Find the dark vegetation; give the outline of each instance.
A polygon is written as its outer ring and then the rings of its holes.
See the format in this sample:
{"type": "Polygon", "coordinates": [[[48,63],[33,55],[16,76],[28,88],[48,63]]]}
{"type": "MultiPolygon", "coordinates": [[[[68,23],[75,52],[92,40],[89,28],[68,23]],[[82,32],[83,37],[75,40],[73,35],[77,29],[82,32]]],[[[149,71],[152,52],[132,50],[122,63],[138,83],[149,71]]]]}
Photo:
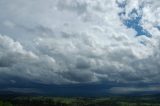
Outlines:
{"type": "Polygon", "coordinates": [[[0,102],[0,106],[160,106],[160,97],[158,96],[150,96],[132,97],[123,97],[125,96],[119,97],[113,97],[95,98],[87,98],[75,97],[69,98],[71,97],[46,97],[38,96],[34,97],[25,96],[23,97],[6,98],[4,99],[1,98],[0,102]]]}

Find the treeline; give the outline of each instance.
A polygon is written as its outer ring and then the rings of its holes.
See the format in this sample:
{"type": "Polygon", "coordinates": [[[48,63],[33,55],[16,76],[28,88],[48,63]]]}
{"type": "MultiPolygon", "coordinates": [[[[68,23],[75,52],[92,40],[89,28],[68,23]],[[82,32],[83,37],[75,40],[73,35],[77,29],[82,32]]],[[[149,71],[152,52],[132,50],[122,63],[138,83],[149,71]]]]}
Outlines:
{"type": "Polygon", "coordinates": [[[11,102],[5,101],[0,100],[0,106],[13,106],[13,104],[11,102]]]}
{"type": "Polygon", "coordinates": [[[64,98],[42,97],[17,97],[19,98],[14,98],[2,101],[1,99],[0,102],[0,106],[160,106],[159,100],[158,98],[155,102],[155,99],[145,98],[146,99],[141,99],[131,98],[133,99],[126,98],[120,99],[122,98],[102,98],[98,99],[94,98],[64,98]]]}
{"type": "Polygon", "coordinates": [[[119,106],[114,102],[110,102],[106,101],[100,102],[95,102],[91,101],[83,100],[78,99],[73,101],[59,100],[52,100],[50,99],[46,100],[48,99],[42,100],[43,99],[35,100],[36,99],[32,100],[28,99],[30,100],[13,100],[9,102],[2,102],[2,100],[0,106],[107,106],[105,105],[110,106],[119,106]]]}

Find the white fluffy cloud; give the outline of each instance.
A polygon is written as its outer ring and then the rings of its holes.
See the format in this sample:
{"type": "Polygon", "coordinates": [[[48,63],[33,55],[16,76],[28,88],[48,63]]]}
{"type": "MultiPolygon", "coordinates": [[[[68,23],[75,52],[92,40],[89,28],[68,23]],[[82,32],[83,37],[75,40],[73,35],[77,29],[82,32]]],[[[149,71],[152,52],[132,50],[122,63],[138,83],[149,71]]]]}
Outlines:
{"type": "MultiPolygon", "coordinates": [[[[59,0],[38,0],[34,1],[30,0],[15,0],[14,2],[10,0],[1,0],[0,3],[0,26],[0,33],[2,34],[0,37],[0,72],[24,78],[37,82],[58,84],[71,83],[86,83],[91,82],[112,81],[124,83],[151,82],[158,82],[160,79],[160,70],[159,72],[160,64],[160,55],[159,51],[160,47],[160,31],[155,26],[159,24],[159,0],[126,0],[126,5],[125,9],[127,15],[134,9],[139,9],[139,6],[143,5],[141,25],[152,34],[151,38],[144,36],[140,36],[136,37],[136,31],[131,28],[127,28],[123,23],[118,14],[123,11],[124,8],[120,8],[117,3],[125,2],[125,0],[63,0],[63,2],[59,0]]],[[[128,19],[128,16],[124,17],[128,19]]]]}

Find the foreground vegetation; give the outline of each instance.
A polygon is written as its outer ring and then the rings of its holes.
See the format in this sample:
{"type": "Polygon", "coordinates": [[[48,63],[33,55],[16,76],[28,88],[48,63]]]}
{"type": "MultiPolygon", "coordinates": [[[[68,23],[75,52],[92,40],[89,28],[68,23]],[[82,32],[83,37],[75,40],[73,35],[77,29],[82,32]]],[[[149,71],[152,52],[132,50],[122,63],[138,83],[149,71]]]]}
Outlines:
{"type": "Polygon", "coordinates": [[[97,98],[71,98],[53,97],[19,97],[7,99],[0,100],[0,106],[160,106],[160,98],[158,97],[150,97],[144,96],[146,97],[115,97],[97,98]]]}

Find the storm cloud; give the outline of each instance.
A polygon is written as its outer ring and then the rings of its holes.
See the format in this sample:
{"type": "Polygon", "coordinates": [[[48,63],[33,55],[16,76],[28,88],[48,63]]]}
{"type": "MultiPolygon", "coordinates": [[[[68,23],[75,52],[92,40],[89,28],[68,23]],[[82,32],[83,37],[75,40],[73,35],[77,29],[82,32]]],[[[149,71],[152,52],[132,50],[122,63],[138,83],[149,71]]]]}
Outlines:
{"type": "MultiPolygon", "coordinates": [[[[160,24],[160,4],[159,0],[91,0],[62,0],[64,1],[56,0],[34,0],[36,1],[28,0],[1,0],[0,3],[0,67],[0,76],[4,75],[7,77],[14,76],[26,79],[36,83],[49,84],[75,84],[107,82],[124,83],[158,83],[160,79],[160,32],[158,27],[160,24]],[[146,34],[152,35],[150,37],[146,34]]],[[[9,79],[13,82],[14,79],[9,79]]],[[[3,77],[0,79],[4,81],[3,77]]]]}

